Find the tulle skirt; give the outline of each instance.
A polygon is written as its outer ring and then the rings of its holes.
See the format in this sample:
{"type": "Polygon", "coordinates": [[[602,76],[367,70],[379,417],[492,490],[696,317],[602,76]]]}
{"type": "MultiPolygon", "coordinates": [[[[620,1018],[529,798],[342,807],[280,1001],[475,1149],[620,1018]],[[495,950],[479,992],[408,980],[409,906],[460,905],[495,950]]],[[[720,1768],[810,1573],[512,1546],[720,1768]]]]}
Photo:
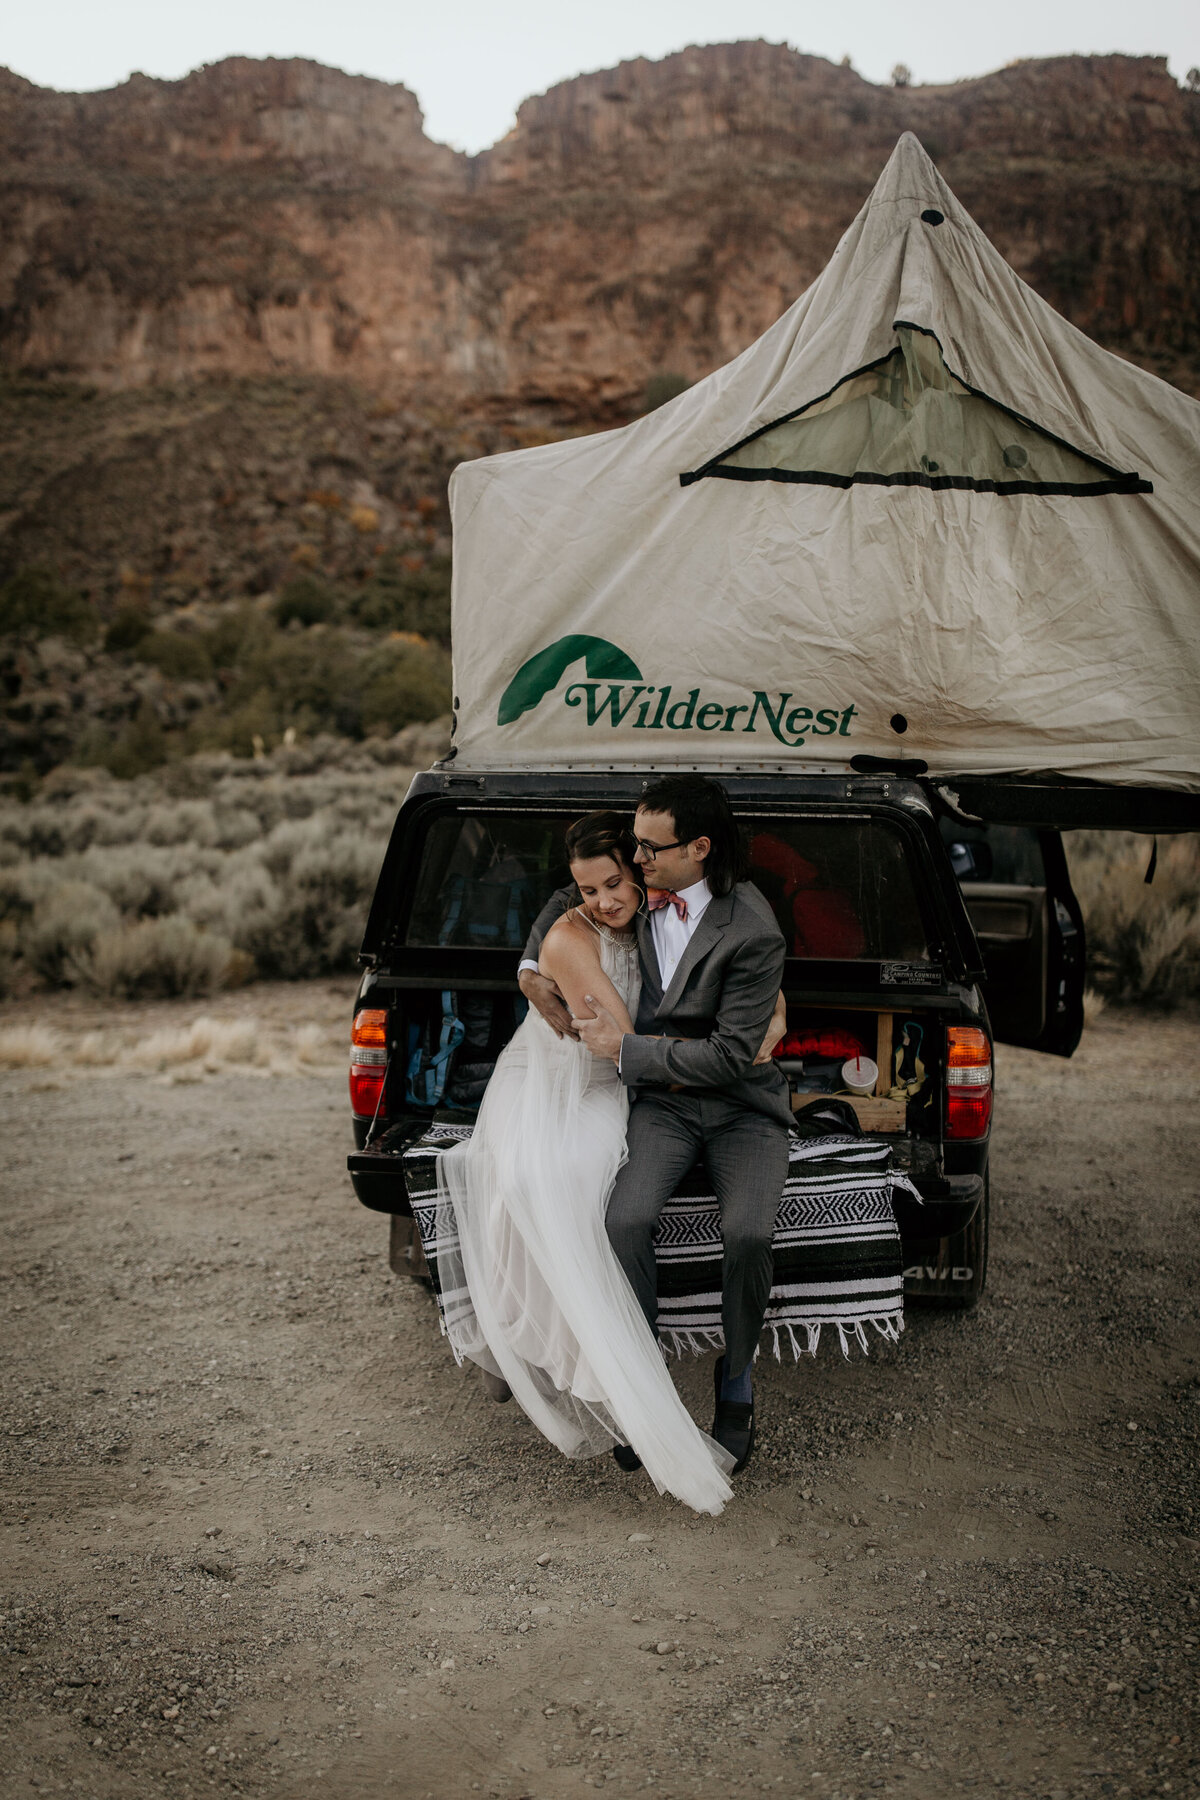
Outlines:
{"type": "Polygon", "coordinates": [[[624,1155],[628,1100],[615,1068],[570,1040],[558,1039],[537,1013],[530,1013],[504,1052],[489,1083],[472,1138],[439,1157],[439,1187],[458,1228],[438,1260],[448,1334],[456,1355],[503,1377],[531,1421],[564,1453],[575,1458],[601,1453],[616,1443],[630,1443],[660,1492],[670,1492],[698,1512],[718,1514],[732,1491],[726,1478],[733,1459],[696,1426],[673,1385],[662,1354],[605,1233],[605,1207],[624,1155]]]}

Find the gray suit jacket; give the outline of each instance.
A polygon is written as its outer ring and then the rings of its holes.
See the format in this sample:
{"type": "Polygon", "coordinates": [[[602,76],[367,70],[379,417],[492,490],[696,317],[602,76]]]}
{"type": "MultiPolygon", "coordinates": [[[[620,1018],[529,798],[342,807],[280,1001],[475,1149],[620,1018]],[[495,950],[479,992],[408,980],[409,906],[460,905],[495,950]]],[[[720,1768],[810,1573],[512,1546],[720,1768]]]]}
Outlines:
{"type": "MultiPolygon", "coordinates": [[[[642,981],[635,1037],[626,1037],[621,1056],[621,1076],[626,1085],[639,1088],[676,1087],[713,1093],[766,1114],[790,1127],[792,1117],[786,1079],[775,1064],[753,1066],[766,1033],[782,980],[786,944],[768,904],[751,882],[742,882],[728,895],[711,899],[686,948],[668,988],[664,993],[648,913],[639,914],[637,925],[642,981]]],[[[536,920],[523,954],[535,961],[548,928],[578,897],[573,887],[556,892],[536,920]]]]}

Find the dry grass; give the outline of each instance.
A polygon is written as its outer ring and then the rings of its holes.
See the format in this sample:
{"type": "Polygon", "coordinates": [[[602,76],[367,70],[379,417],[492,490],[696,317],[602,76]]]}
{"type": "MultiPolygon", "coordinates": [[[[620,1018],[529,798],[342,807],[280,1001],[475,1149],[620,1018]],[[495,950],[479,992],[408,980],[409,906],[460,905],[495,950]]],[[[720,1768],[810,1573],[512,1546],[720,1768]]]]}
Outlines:
{"type": "Polygon", "coordinates": [[[249,1018],[220,1022],[203,1015],[187,1027],[166,1028],[153,1032],[130,1046],[125,1058],[131,1065],[145,1068],[166,1069],[178,1064],[197,1061],[216,1066],[224,1063],[249,1065],[269,1063],[270,1055],[262,1033],[254,1020],[249,1018]]]}
{"type": "Polygon", "coordinates": [[[48,1066],[55,1062],[62,1052],[64,1042],[62,1034],[48,1027],[36,1025],[18,1025],[0,1029],[0,1066],[11,1068],[34,1068],[48,1066]]]}
{"type": "Polygon", "coordinates": [[[54,1068],[101,1074],[137,1073],[190,1078],[232,1070],[266,1076],[301,1072],[326,1073],[344,1063],[345,1039],[314,1023],[268,1024],[255,1014],[221,1020],[203,1014],[188,1023],[146,1030],[135,1023],[103,1030],[91,1029],[75,1032],[57,1026],[22,1024],[0,1028],[0,1067],[12,1070],[54,1068]]]}

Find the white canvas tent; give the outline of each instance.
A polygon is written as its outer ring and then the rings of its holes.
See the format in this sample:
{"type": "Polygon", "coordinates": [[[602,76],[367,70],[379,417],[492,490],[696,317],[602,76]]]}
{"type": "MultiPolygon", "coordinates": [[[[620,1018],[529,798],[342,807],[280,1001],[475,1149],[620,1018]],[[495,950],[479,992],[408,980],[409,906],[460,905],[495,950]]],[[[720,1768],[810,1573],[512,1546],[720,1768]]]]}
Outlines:
{"type": "Polygon", "coordinates": [[[1014,274],[950,192],[915,138],[906,134],[822,275],[771,329],[734,361],[628,428],[462,464],[453,475],[456,766],[480,769],[731,767],[840,770],[856,755],[923,759],[935,776],[1049,772],[1186,793],[1200,792],[1200,404],[1088,341],[1014,274]]]}

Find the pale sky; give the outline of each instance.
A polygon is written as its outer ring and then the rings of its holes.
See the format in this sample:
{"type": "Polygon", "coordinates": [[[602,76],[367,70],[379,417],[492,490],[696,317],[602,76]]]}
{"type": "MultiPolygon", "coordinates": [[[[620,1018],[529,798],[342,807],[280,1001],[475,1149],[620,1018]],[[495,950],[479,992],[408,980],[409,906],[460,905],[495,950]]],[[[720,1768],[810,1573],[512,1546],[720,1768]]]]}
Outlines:
{"type": "Polygon", "coordinates": [[[884,82],[897,61],[908,64],[917,82],[938,83],[989,72],[1016,58],[1080,52],[1166,55],[1176,79],[1200,63],[1200,3],[1188,0],[1006,0],[1003,5],[973,5],[970,0],[844,0],[837,5],[778,0],[623,0],[441,0],[202,0],[51,0],[45,5],[8,6],[0,34],[0,63],[44,86],[77,91],[113,87],[134,71],[170,79],[228,55],[307,57],[350,71],[403,83],[418,94],[430,136],[470,152],[485,147],[509,130],[519,101],[567,78],[638,56],[658,58],[691,44],[762,38],[837,61],[845,54],[868,80],[884,82]]]}

